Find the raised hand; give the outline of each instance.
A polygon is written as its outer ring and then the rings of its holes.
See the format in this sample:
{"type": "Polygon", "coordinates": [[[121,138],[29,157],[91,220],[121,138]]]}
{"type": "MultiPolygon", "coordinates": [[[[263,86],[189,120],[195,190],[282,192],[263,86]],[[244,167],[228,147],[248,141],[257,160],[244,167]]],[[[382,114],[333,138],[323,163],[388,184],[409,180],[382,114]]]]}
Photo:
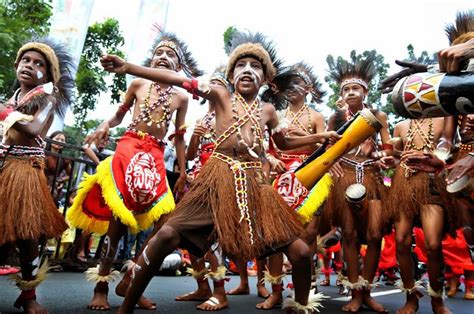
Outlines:
{"type": "Polygon", "coordinates": [[[406,68],[401,71],[390,76],[381,81],[378,89],[382,91],[382,93],[390,93],[393,89],[397,82],[402,78],[410,75],[416,73],[427,72],[427,66],[419,63],[411,62],[396,60],[395,63],[400,66],[404,67],[406,68]]]}
{"type": "Polygon", "coordinates": [[[121,58],[115,55],[104,55],[100,60],[102,66],[106,71],[115,73],[122,74],[126,73],[126,65],[127,63],[121,58]]]}

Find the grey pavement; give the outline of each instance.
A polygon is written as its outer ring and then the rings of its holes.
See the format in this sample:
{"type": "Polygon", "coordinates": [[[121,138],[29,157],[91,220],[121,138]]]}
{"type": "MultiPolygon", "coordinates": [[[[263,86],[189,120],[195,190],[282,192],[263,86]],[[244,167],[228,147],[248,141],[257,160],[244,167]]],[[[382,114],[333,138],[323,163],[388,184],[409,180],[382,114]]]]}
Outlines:
{"type": "MultiPolygon", "coordinates": [[[[82,273],[51,273],[45,282],[41,284],[37,290],[38,301],[43,305],[48,308],[50,313],[93,313],[95,311],[87,310],[86,306],[92,295],[94,285],[86,281],[82,273]]],[[[145,293],[145,295],[157,303],[158,310],[154,311],[136,310],[135,313],[171,313],[175,314],[182,313],[203,313],[194,309],[198,302],[177,302],[173,300],[175,296],[195,290],[196,284],[192,277],[157,277],[153,278],[145,293]]],[[[255,309],[255,304],[262,301],[256,294],[256,278],[250,276],[251,294],[243,296],[229,296],[230,305],[228,309],[222,310],[218,313],[243,313],[247,314],[256,313],[282,313],[282,309],[276,309],[265,311],[255,309]]],[[[404,296],[392,286],[382,286],[374,289],[373,293],[377,294],[376,299],[393,313],[404,304],[404,296]]],[[[3,275],[0,279],[0,313],[19,313],[12,305],[19,292],[3,275]]],[[[337,287],[332,286],[319,288],[324,294],[332,298],[323,302],[324,308],[320,311],[324,313],[342,313],[339,308],[347,302],[339,296],[337,287]]],[[[467,301],[462,299],[463,293],[459,292],[456,297],[447,299],[446,303],[455,314],[474,314],[474,301],[467,301]]],[[[111,283],[109,299],[113,313],[117,310],[123,299],[113,293],[116,283],[111,283]]],[[[421,300],[419,313],[431,313],[429,297],[425,295],[421,300]]],[[[226,284],[226,288],[230,289],[238,285],[239,281],[238,276],[231,276],[231,281],[226,284]]],[[[284,295],[288,294],[289,290],[285,288],[284,295]]],[[[370,313],[367,309],[361,313],[370,313]]],[[[336,281],[333,275],[332,284],[336,281]]],[[[288,276],[286,282],[292,278],[288,276]]]]}

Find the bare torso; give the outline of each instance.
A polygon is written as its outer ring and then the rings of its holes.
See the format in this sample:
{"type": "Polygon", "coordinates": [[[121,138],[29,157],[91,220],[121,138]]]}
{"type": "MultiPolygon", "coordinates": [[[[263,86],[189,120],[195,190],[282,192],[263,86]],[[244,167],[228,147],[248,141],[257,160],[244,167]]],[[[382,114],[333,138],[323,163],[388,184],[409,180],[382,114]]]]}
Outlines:
{"type": "MultiPolygon", "coordinates": [[[[142,120],[138,121],[134,128],[139,131],[145,132],[154,136],[157,138],[162,139],[166,136],[171,117],[174,112],[180,108],[183,103],[187,101],[187,96],[183,93],[180,92],[175,89],[170,89],[169,108],[169,112],[165,112],[166,105],[163,103],[150,113],[153,121],[150,126],[148,125],[149,121],[144,121],[142,120]],[[156,121],[161,121],[166,123],[161,123],[158,129],[156,121]],[[162,119],[168,120],[166,122],[162,119]]],[[[150,106],[157,101],[159,97],[159,93],[154,85],[150,87],[151,84],[158,84],[160,92],[165,92],[170,87],[165,85],[154,83],[148,80],[142,79],[136,79],[134,82],[135,104],[134,102],[132,121],[134,121],[140,114],[142,112],[141,105],[146,103],[147,101],[150,106]]],[[[178,129],[180,126],[176,126],[178,129]]]]}
{"type": "MultiPolygon", "coordinates": [[[[415,129],[415,122],[419,125],[421,130],[424,135],[421,135],[420,132],[416,133],[415,134],[412,141],[413,144],[411,149],[426,150],[434,150],[440,139],[442,135],[444,127],[444,118],[434,118],[428,119],[413,120],[411,127],[415,129]],[[432,139],[432,148],[427,147],[427,139],[432,139]],[[432,131],[432,135],[430,135],[430,128],[432,131]],[[426,135],[426,138],[423,137],[426,135]]],[[[411,150],[406,144],[409,140],[408,136],[410,127],[410,120],[406,120],[397,124],[396,128],[395,135],[401,138],[405,150],[411,150]]]]}

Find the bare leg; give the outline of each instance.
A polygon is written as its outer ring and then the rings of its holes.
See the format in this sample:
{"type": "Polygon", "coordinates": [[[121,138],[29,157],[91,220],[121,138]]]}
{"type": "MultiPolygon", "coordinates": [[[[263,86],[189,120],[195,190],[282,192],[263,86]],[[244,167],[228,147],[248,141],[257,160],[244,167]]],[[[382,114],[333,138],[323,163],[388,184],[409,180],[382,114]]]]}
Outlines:
{"type": "MultiPolygon", "coordinates": [[[[414,277],[414,267],[411,255],[413,221],[402,213],[400,213],[400,218],[395,224],[397,260],[400,268],[400,273],[404,288],[409,289],[413,288],[415,284],[414,277]]],[[[397,311],[397,314],[414,314],[418,310],[419,304],[418,300],[420,296],[415,293],[407,293],[407,299],[405,305],[397,311]]]]}
{"type": "Polygon", "coordinates": [[[208,299],[212,294],[207,278],[204,278],[206,269],[205,266],[205,262],[204,258],[198,259],[195,255],[190,254],[190,259],[193,270],[195,275],[193,276],[196,280],[198,287],[197,291],[190,292],[175,298],[176,301],[203,301],[208,299]]]}
{"type": "MultiPolygon", "coordinates": [[[[98,273],[99,276],[106,276],[110,274],[113,263],[120,238],[125,234],[126,228],[119,220],[111,219],[107,233],[102,246],[100,265],[98,273]]],[[[98,281],[94,290],[94,295],[87,308],[94,310],[109,310],[110,306],[108,302],[108,282],[102,282],[98,281]]]]}
{"type": "Polygon", "coordinates": [[[288,246],[284,251],[293,266],[292,277],[295,289],[295,301],[302,305],[307,305],[311,282],[310,278],[311,274],[311,262],[310,251],[308,246],[302,239],[297,239],[288,246]]]}
{"type": "Polygon", "coordinates": [[[159,269],[165,257],[171,253],[178,245],[180,241],[180,236],[174,229],[166,225],[165,224],[149,242],[138,259],[134,274],[124,301],[119,309],[119,313],[132,313],[136,303],[152,278],[156,269],[159,269]]]}
{"type": "MultiPolygon", "coordinates": [[[[115,292],[117,296],[124,297],[128,288],[130,284],[133,269],[128,269],[125,273],[121,280],[116,287],[115,292]]],[[[138,252],[136,252],[135,256],[139,256],[142,252],[149,240],[156,234],[163,224],[165,220],[163,215],[154,225],[152,232],[148,236],[145,240],[143,244],[138,252]]],[[[156,304],[144,296],[142,295],[137,302],[137,306],[141,309],[154,310],[156,309],[156,304]]]]}
{"type": "MultiPolygon", "coordinates": [[[[423,205],[421,211],[421,219],[423,230],[425,234],[425,243],[428,259],[427,268],[429,276],[429,282],[432,290],[436,292],[441,292],[443,287],[443,270],[444,262],[442,254],[442,245],[441,247],[443,233],[444,219],[444,213],[442,208],[437,205],[423,205]]],[[[437,314],[444,313],[451,313],[449,309],[444,305],[442,297],[432,297],[431,301],[433,312],[437,314]]]]}
{"type": "MultiPolygon", "coordinates": [[[[342,216],[342,239],[343,237],[342,245],[344,253],[343,256],[347,266],[347,275],[349,282],[354,283],[358,282],[359,274],[358,243],[357,238],[357,232],[354,223],[354,216],[351,210],[347,207],[346,207],[342,216]]],[[[358,290],[352,290],[352,300],[340,309],[344,312],[358,312],[362,304],[362,293],[358,290]]]]}
{"type": "Polygon", "coordinates": [[[197,306],[197,309],[207,311],[217,311],[226,308],[228,305],[228,300],[226,294],[224,285],[226,280],[226,270],[224,266],[217,266],[220,260],[222,262],[222,253],[221,249],[217,249],[211,254],[214,258],[211,264],[211,270],[208,274],[209,278],[213,280],[214,291],[212,295],[208,300],[197,306]]]}
{"type": "MultiPolygon", "coordinates": [[[[376,273],[381,252],[382,230],[382,208],[380,200],[369,200],[368,225],[366,236],[367,242],[367,252],[365,258],[363,269],[363,278],[372,284],[376,273]]],[[[370,296],[370,289],[363,289],[363,303],[374,311],[380,313],[384,313],[388,311],[373,298],[370,296]]]]}
{"type": "Polygon", "coordinates": [[[474,300],[474,271],[471,271],[465,270],[464,274],[465,276],[465,283],[464,281],[465,286],[465,290],[464,299],[469,300],[474,300]]]}
{"type": "MultiPolygon", "coordinates": [[[[32,240],[27,240],[23,241],[18,241],[18,246],[20,250],[20,261],[22,277],[23,281],[31,281],[36,279],[39,265],[38,241],[32,240]]],[[[41,314],[48,313],[48,311],[36,302],[35,288],[30,290],[22,290],[21,294],[15,303],[15,307],[19,308],[22,307],[25,313],[33,314],[41,314]]]]}
{"type": "Polygon", "coordinates": [[[247,265],[247,261],[238,259],[240,260],[234,260],[238,269],[240,278],[240,282],[239,286],[231,290],[226,292],[229,295],[246,295],[250,294],[250,292],[248,280],[247,265]]]}
{"type": "Polygon", "coordinates": [[[281,304],[282,300],[282,295],[283,287],[282,278],[283,274],[282,270],[283,264],[283,253],[279,253],[269,257],[269,266],[268,270],[270,275],[272,276],[275,281],[272,284],[272,292],[270,296],[263,302],[256,305],[256,308],[261,309],[265,309],[265,310],[273,308],[277,305],[281,304]],[[280,277],[282,279],[276,279],[280,277]]]}
{"type": "Polygon", "coordinates": [[[460,283],[458,275],[454,274],[452,268],[448,265],[446,263],[445,271],[446,287],[448,288],[447,295],[449,297],[453,297],[457,294],[460,283]]]}
{"type": "Polygon", "coordinates": [[[322,259],[323,261],[323,268],[321,271],[324,275],[325,276],[324,280],[320,281],[320,286],[329,286],[330,284],[330,279],[331,267],[330,269],[331,253],[329,252],[325,252],[322,259]]]}
{"type": "Polygon", "coordinates": [[[265,286],[265,284],[263,280],[264,278],[264,274],[263,272],[265,268],[267,263],[267,259],[266,258],[261,260],[257,260],[257,295],[260,297],[265,299],[269,297],[270,295],[268,291],[265,286]]]}

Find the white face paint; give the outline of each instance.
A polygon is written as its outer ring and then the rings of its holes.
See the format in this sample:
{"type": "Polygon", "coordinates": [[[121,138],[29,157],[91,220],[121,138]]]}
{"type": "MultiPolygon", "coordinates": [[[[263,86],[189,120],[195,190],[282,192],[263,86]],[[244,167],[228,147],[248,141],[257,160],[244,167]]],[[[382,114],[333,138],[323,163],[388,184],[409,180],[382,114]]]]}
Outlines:
{"type": "Polygon", "coordinates": [[[240,68],[234,70],[234,81],[236,85],[240,80],[241,80],[244,75],[248,76],[252,79],[254,84],[257,88],[261,86],[262,79],[260,75],[251,65],[251,61],[247,61],[245,65],[245,67],[238,67],[240,68]]]}
{"type": "Polygon", "coordinates": [[[36,74],[38,79],[44,78],[42,77],[44,76],[43,73],[41,71],[37,71],[37,73],[36,74]]]}
{"type": "Polygon", "coordinates": [[[161,61],[159,60],[164,58],[169,65],[170,69],[171,70],[176,71],[177,69],[177,64],[175,60],[167,55],[166,51],[162,51],[162,53],[160,54],[155,54],[154,60],[155,58],[155,67],[161,61]]]}
{"type": "Polygon", "coordinates": [[[358,91],[350,91],[352,92],[345,93],[343,97],[345,101],[346,100],[350,97],[352,98],[355,97],[362,99],[364,98],[363,94],[358,91]]]}

